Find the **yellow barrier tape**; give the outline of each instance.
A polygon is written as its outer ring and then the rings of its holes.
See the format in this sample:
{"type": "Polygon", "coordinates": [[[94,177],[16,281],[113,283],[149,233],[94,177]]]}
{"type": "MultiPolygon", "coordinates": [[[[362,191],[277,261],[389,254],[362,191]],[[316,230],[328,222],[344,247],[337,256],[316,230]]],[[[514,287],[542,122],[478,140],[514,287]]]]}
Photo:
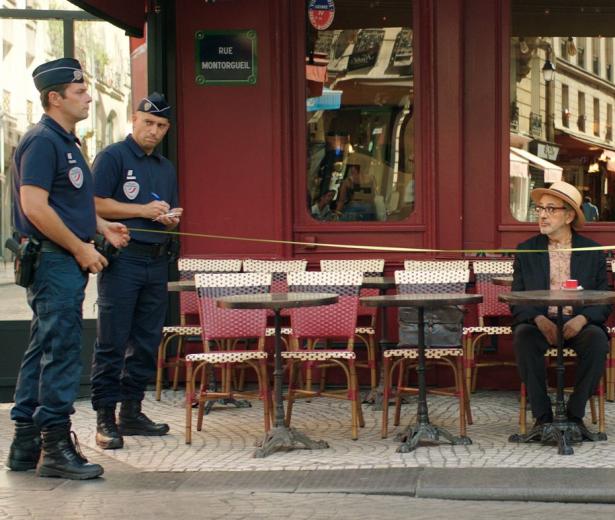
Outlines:
{"type": "MultiPolygon", "coordinates": [[[[254,238],[187,232],[133,228],[127,228],[132,231],[202,238],[241,241],[278,244],[299,245],[313,248],[317,247],[336,248],[375,251],[398,252],[431,253],[464,253],[481,254],[485,253],[496,254],[529,253],[539,253],[550,252],[547,250],[528,250],[506,249],[443,249],[413,248],[382,246],[358,245],[346,244],[320,243],[254,238]]],[[[615,250],[615,245],[613,246],[596,246],[577,248],[563,248],[556,250],[561,252],[584,251],[615,250]]]]}

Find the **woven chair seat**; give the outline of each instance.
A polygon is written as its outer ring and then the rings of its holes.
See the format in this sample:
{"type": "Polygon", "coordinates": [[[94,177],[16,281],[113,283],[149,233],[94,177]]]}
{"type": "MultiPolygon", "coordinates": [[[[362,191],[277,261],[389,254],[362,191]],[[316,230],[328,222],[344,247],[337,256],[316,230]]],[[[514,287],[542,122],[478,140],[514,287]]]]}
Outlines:
{"type": "Polygon", "coordinates": [[[199,335],[201,334],[201,327],[197,326],[164,326],[163,329],[163,334],[176,334],[184,336],[188,336],[199,335]]]}
{"type": "MultiPolygon", "coordinates": [[[[282,327],[281,330],[281,334],[284,335],[292,335],[292,328],[290,327],[282,327]]],[[[275,336],[275,327],[267,327],[266,332],[266,336],[270,337],[271,336],[275,336]]]]}
{"type": "MultiPolygon", "coordinates": [[[[428,359],[439,359],[451,356],[455,357],[458,356],[463,356],[463,348],[439,348],[425,348],[425,357],[428,359]]],[[[419,351],[418,348],[402,348],[400,349],[390,349],[385,351],[383,355],[385,358],[402,357],[408,359],[418,359],[419,355],[419,351]]]]}
{"type": "Polygon", "coordinates": [[[356,356],[354,352],[346,350],[317,350],[309,351],[303,350],[301,351],[292,351],[282,352],[282,357],[285,359],[291,359],[303,361],[324,361],[330,359],[356,359],[356,356]]]}
{"type": "Polygon", "coordinates": [[[267,353],[260,351],[226,351],[224,352],[212,352],[192,354],[188,354],[185,359],[188,361],[195,362],[203,361],[209,363],[234,363],[267,358],[267,353]]]}
{"type": "Polygon", "coordinates": [[[356,327],[355,332],[355,334],[360,334],[375,335],[375,331],[374,327],[366,326],[362,326],[360,327],[356,327]]]}
{"type": "MultiPolygon", "coordinates": [[[[564,348],[563,351],[563,356],[566,357],[576,357],[576,352],[571,348],[564,348]]],[[[556,357],[558,349],[556,348],[550,348],[545,351],[545,356],[548,357],[556,357]]]]}
{"type": "Polygon", "coordinates": [[[512,334],[512,327],[508,326],[476,326],[472,327],[463,327],[463,335],[471,334],[484,333],[490,335],[508,335],[512,334]]]}

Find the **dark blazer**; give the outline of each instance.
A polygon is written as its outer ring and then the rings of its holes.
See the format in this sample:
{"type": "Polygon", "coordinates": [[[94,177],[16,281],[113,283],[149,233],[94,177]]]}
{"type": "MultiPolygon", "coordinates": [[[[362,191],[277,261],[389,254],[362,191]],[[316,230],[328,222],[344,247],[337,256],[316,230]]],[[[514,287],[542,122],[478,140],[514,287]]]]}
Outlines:
{"type": "MultiPolygon", "coordinates": [[[[550,268],[548,251],[539,253],[518,253],[515,258],[512,291],[534,290],[550,290],[550,268]]],[[[609,290],[607,278],[606,261],[604,251],[596,250],[594,251],[573,251],[571,255],[571,279],[576,279],[583,288],[590,290],[609,290]]],[[[587,319],[588,323],[603,326],[611,311],[611,305],[573,307],[573,315],[583,314],[587,319]]],[[[533,323],[534,318],[539,315],[547,315],[548,307],[520,305],[511,306],[513,317],[513,325],[521,323],[533,323]]],[[[517,250],[548,250],[548,239],[546,235],[539,234],[518,245],[517,250]]],[[[574,232],[572,238],[572,247],[576,248],[601,246],[600,244],[574,232]]]]}

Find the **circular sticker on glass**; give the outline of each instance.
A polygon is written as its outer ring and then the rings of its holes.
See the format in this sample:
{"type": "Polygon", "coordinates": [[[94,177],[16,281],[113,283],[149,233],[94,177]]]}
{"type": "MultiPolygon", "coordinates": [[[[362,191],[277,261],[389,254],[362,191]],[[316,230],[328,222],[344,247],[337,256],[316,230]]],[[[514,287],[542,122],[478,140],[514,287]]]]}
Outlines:
{"type": "Polygon", "coordinates": [[[334,0],[310,0],[308,6],[308,15],[311,25],[318,30],[327,30],[331,25],[335,15],[335,7],[334,0]]]}
{"type": "Polygon", "coordinates": [[[140,190],[139,184],[135,181],[126,181],[123,186],[123,190],[126,197],[130,200],[134,200],[137,196],[140,190]]]}
{"type": "Polygon", "coordinates": [[[69,170],[68,174],[69,180],[74,187],[78,189],[82,188],[84,178],[83,173],[80,167],[74,167],[69,170]]]}

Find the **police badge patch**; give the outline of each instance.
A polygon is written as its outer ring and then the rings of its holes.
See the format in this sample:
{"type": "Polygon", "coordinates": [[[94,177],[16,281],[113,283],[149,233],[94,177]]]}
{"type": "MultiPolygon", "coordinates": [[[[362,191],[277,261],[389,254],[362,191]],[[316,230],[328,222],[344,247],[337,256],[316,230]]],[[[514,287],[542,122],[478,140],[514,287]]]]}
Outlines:
{"type": "Polygon", "coordinates": [[[130,200],[134,200],[137,196],[140,190],[140,187],[138,183],[134,181],[129,181],[124,183],[123,188],[124,193],[126,197],[130,200]]]}
{"type": "Polygon", "coordinates": [[[78,189],[82,188],[84,178],[83,173],[80,167],[74,167],[69,170],[68,174],[69,180],[74,187],[78,189]]]}

